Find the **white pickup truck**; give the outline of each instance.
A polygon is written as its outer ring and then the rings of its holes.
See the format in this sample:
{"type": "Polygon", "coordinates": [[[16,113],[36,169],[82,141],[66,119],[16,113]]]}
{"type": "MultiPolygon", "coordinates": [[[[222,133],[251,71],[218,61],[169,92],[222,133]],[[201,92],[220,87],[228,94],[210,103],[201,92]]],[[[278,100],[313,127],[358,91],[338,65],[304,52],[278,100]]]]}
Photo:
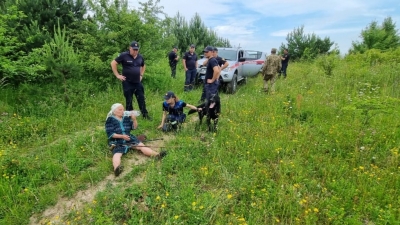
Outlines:
{"type": "MultiPolygon", "coordinates": [[[[218,47],[218,55],[228,61],[229,65],[227,68],[221,71],[220,80],[222,88],[228,93],[232,94],[236,92],[238,82],[246,83],[248,77],[257,75],[262,67],[265,61],[266,53],[261,51],[245,50],[241,48],[228,48],[218,47]]],[[[203,83],[206,71],[206,67],[201,65],[206,58],[201,58],[203,59],[198,60],[197,76],[196,81],[198,83],[203,83]]]]}

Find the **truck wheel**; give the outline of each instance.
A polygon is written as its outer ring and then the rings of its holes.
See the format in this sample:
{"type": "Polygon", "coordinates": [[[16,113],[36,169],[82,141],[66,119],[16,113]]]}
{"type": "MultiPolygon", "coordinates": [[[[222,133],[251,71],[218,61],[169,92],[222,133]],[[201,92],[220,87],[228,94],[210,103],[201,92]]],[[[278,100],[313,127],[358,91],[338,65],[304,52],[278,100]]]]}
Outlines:
{"type": "Polygon", "coordinates": [[[227,84],[227,93],[230,94],[234,94],[236,92],[237,86],[237,72],[235,72],[233,76],[231,81],[227,84]]]}

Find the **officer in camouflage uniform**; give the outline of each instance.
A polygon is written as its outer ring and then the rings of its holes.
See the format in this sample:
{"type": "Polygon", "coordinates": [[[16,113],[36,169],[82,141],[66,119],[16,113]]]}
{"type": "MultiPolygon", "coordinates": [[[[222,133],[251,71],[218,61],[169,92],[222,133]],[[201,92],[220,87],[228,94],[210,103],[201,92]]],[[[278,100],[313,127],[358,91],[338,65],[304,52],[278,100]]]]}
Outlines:
{"type": "Polygon", "coordinates": [[[267,92],[271,91],[274,92],[274,84],[276,79],[277,73],[279,73],[282,67],[282,61],[280,56],[276,55],[277,50],[276,48],[272,48],[271,53],[265,60],[262,72],[264,82],[264,86],[263,91],[267,92]],[[270,80],[270,90],[268,84],[268,83],[270,80]]]}

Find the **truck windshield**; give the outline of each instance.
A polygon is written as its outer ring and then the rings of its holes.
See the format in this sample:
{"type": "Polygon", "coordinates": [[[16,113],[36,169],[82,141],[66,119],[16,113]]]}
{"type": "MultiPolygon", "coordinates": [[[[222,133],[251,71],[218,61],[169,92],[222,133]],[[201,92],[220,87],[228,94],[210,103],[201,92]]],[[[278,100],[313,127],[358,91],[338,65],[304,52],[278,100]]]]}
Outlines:
{"type": "Polygon", "coordinates": [[[229,50],[223,49],[219,49],[218,52],[218,56],[219,56],[225,59],[226,60],[236,60],[237,58],[237,51],[235,50],[229,50]]]}

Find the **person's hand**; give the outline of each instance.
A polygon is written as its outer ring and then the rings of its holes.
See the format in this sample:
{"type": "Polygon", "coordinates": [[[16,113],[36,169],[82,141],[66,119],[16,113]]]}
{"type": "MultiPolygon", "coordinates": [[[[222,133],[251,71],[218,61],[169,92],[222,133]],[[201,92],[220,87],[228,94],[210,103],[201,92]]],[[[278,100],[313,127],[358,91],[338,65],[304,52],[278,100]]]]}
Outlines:
{"type": "Polygon", "coordinates": [[[202,111],[202,108],[197,108],[197,111],[202,111]]]}
{"type": "Polygon", "coordinates": [[[128,135],[122,135],[122,139],[127,140],[125,141],[130,141],[130,136],[128,135]]]}
{"type": "Polygon", "coordinates": [[[117,78],[118,79],[121,81],[125,81],[126,79],[126,77],[122,75],[118,75],[117,78]]]}
{"type": "Polygon", "coordinates": [[[207,83],[209,84],[213,83],[212,79],[207,79],[207,83]]]}
{"type": "Polygon", "coordinates": [[[185,68],[185,72],[186,71],[189,69],[185,68]]]}
{"type": "Polygon", "coordinates": [[[163,125],[160,125],[156,128],[158,129],[162,129],[163,125]]]}

